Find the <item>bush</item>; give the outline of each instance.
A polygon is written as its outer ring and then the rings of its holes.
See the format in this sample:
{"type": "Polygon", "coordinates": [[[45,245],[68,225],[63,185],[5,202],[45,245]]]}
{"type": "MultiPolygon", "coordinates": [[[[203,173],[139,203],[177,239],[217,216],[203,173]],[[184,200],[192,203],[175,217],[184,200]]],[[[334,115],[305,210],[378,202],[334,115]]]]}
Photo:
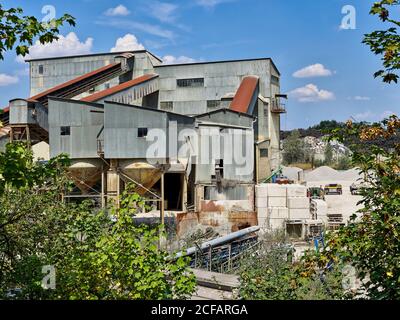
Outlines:
{"type": "Polygon", "coordinates": [[[345,298],[345,293],[342,287],[342,283],[343,277],[340,264],[329,269],[319,267],[313,263],[317,254],[313,251],[309,252],[301,261],[293,261],[293,252],[289,243],[287,243],[282,235],[268,235],[262,249],[258,253],[245,257],[241,262],[241,266],[239,271],[240,283],[239,294],[242,299],[249,300],[317,300],[340,299],[345,298]]]}

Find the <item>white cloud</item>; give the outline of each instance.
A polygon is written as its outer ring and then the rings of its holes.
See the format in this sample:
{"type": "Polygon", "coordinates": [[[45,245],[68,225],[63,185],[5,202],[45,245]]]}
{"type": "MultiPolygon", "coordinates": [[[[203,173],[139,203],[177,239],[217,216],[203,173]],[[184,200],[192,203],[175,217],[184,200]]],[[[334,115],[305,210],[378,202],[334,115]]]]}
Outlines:
{"type": "Polygon", "coordinates": [[[178,8],[178,6],[174,4],[156,1],[149,3],[149,15],[157,19],[162,22],[173,23],[176,19],[175,13],[178,8]]]}
{"type": "Polygon", "coordinates": [[[334,73],[332,71],[328,69],[323,65],[319,63],[316,64],[312,65],[311,65],[297,71],[293,73],[293,77],[298,78],[323,77],[330,76],[334,73]]]}
{"type": "Polygon", "coordinates": [[[373,119],[375,116],[375,114],[370,111],[364,111],[366,112],[359,113],[354,116],[355,120],[360,121],[364,121],[373,119]]]}
{"type": "Polygon", "coordinates": [[[203,7],[208,8],[212,8],[220,4],[230,2],[236,1],[234,0],[196,0],[196,4],[203,7]]]}
{"type": "Polygon", "coordinates": [[[108,16],[126,16],[130,14],[130,12],[126,7],[122,5],[118,5],[117,7],[113,8],[109,8],[104,14],[108,16]]]}
{"type": "Polygon", "coordinates": [[[320,89],[315,85],[313,84],[309,84],[303,87],[299,88],[298,88],[289,92],[289,95],[294,98],[300,102],[316,102],[333,100],[336,98],[335,97],[334,93],[326,90],[320,89]]]}
{"type": "Polygon", "coordinates": [[[126,35],[117,39],[115,45],[110,51],[113,52],[132,51],[145,49],[145,47],[140,43],[139,43],[137,37],[132,34],[126,34],[126,35]]]}
{"type": "Polygon", "coordinates": [[[379,120],[382,120],[389,117],[393,115],[395,115],[398,113],[388,110],[387,110],[383,112],[380,116],[381,119],[379,120]]]}
{"type": "Polygon", "coordinates": [[[138,30],[143,32],[163,38],[171,40],[175,37],[175,33],[171,31],[156,25],[138,22],[130,20],[116,19],[109,19],[103,20],[96,21],[97,24],[109,26],[125,30],[128,29],[138,30]]]}
{"type": "Polygon", "coordinates": [[[13,73],[17,76],[29,76],[30,74],[30,69],[31,68],[27,67],[26,68],[18,70],[17,70],[13,73]]]}
{"type": "Polygon", "coordinates": [[[356,96],[355,95],[354,100],[359,101],[370,101],[371,99],[370,97],[364,96],[356,96]]]}
{"type": "Polygon", "coordinates": [[[192,58],[186,56],[182,56],[176,57],[171,55],[167,55],[162,58],[163,62],[163,64],[168,64],[166,65],[173,64],[179,64],[192,63],[196,62],[196,60],[192,58]]]}
{"type": "Polygon", "coordinates": [[[2,73],[0,73],[0,86],[6,86],[18,83],[19,79],[18,77],[9,75],[2,73]]]}
{"type": "Polygon", "coordinates": [[[17,57],[17,61],[23,63],[25,59],[31,59],[52,57],[85,54],[90,54],[93,44],[93,38],[88,38],[82,43],[74,32],[71,32],[65,36],[60,35],[58,40],[51,43],[42,44],[37,40],[34,45],[29,48],[29,54],[24,57],[20,56],[17,57]]]}
{"type": "Polygon", "coordinates": [[[385,111],[380,114],[378,114],[374,113],[369,110],[364,112],[359,113],[354,116],[355,120],[360,121],[366,121],[370,122],[381,121],[391,116],[392,115],[396,114],[395,112],[388,110],[385,111]]]}

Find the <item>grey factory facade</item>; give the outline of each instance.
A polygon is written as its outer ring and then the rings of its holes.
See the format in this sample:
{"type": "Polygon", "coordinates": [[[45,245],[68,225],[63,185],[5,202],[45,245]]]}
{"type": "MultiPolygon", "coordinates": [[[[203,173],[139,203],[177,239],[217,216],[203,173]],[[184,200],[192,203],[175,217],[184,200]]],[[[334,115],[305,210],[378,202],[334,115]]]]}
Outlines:
{"type": "Polygon", "coordinates": [[[175,65],[164,65],[161,60],[149,52],[143,51],[98,54],[30,60],[30,98],[11,100],[1,117],[4,125],[0,142],[7,140],[28,140],[33,144],[43,141],[48,143],[51,158],[65,152],[73,160],[69,172],[76,185],[75,191],[64,196],[69,199],[89,197],[96,200],[99,206],[105,206],[108,201],[116,201],[128,182],[136,184],[136,191],[151,202],[154,210],[174,212],[182,229],[190,229],[195,223],[214,226],[225,226],[227,231],[257,224],[254,203],[254,188],[257,183],[264,181],[280,166],[280,116],[286,112],[283,100],[287,97],[280,93],[280,73],[270,58],[227,61],[203,62],[175,65]]]}

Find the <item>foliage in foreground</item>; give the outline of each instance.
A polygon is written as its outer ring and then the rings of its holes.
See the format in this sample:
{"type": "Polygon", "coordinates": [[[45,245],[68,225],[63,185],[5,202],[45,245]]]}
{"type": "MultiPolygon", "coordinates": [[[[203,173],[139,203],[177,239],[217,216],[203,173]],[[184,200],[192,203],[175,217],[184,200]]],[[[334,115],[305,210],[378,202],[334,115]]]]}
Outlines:
{"type": "MultiPolygon", "coordinates": [[[[400,144],[391,151],[387,151],[374,145],[368,153],[360,152],[357,145],[353,145],[353,162],[357,164],[369,187],[363,188],[361,193],[363,197],[361,202],[363,209],[359,211],[359,216],[353,215],[348,225],[340,230],[337,236],[328,243],[326,255],[330,257],[340,256],[352,263],[357,270],[361,279],[366,280],[362,288],[363,292],[371,299],[400,299],[400,180],[400,144]]],[[[393,115],[388,119],[370,126],[365,125],[355,126],[349,121],[346,129],[336,131],[332,137],[341,140],[348,139],[355,135],[364,140],[373,140],[379,138],[384,138],[400,134],[400,119],[393,115]]]]}
{"type": "MultiPolygon", "coordinates": [[[[353,215],[348,224],[336,232],[329,233],[325,240],[325,246],[321,252],[309,252],[298,262],[292,264],[276,245],[245,261],[241,274],[241,296],[246,299],[347,299],[400,300],[400,153],[400,144],[394,150],[388,151],[374,145],[365,153],[365,145],[352,144],[352,161],[360,170],[367,183],[360,193],[363,197],[360,203],[363,207],[358,213],[353,215]],[[346,275],[343,271],[349,266],[355,267],[355,276],[353,280],[359,280],[360,286],[343,289],[342,285],[346,275]]],[[[334,131],[330,139],[354,141],[358,139],[373,141],[380,138],[387,138],[400,133],[400,119],[394,115],[388,119],[372,125],[347,123],[346,127],[334,131]]]]}
{"type": "Polygon", "coordinates": [[[395,10],[389,12],[394,8],[398,8],[400,5],[400,0],[382,0],[374,3],[371,9],[370,14],[378,16],[381,21],[389,25],[389,28],[385,30],[378,30],[365,35],[363,42],[370,47],[371,51],[377,55],[381,55],[382,59],[383,69],[375,72],[374,76],[382,78],[383,82],[389,83],[393,82],[397,83],[399,78],[398,71],[400,68],[400,36],[399,31],[400,25],[400,21],[394,18],[395,10]]]}
{"type": "Polygon", "coordinates": [[[142,199],[129,188],[122,196],[121,206],[118,210],[112,206],[106,210],[94,210],[89,201],[79,205],[63,203],[60,193],[71,186],[65,174],[68,160],[64,155],[43,164],[33,162],[32,154],[22,143],[8,144],[6,151],[0,154],[0,186],[2,190],[0,197],[0,294],[1,298],[34,299],[185,299],[194,291],[195,281],[193,274],[189,272],[186,259],[182,258],[177,261],[167,261],[167,253],[158,247],[160,230],[134,224],[133,218],[141,204],[142,199]],[[49,283],[55,283],[55,288],[46,290],[42,287],[45,274],[41,273],[43,266],[55,267],[55,279],[49,283]],[[10,296],[10,289],[18,289],[14,294],[10,296]]]}
{"type": "Polygon", "coordinates": [[[32,46],[36,38],[42,44],[50,43],[58,39],[59,29],[62,26],[66,23],[72,26],[75,26],[75,18],[68,14],[64,14],[62,17],[53,19],[46,23],[40,22],[36,17],[23,15],[23,8],[15,8],[5,9],[0,3],[0,60],[4,60],[4,54],[6,51],[15,49],[16,54],[19,55],[24,56],[29,53],[29,47],[32,46]]]}
{"type": "Polygon", "coordinates": [[[311,251],[300,261],[293,261],[293,252],[289,244],[282,239],[277,239],[272,243],[264,242],[264,246],[259,252],[243,259],[239,273],[241,284],[239,294],[242,299],[249,300],[324,300],[341,299],[346,297],[346,293],[342,286],[343,276],[341,270],[341,266],[337,265],[329,269],[323,268],[309,268],[309,263],[317,257],[318,253],[311,251]]]}

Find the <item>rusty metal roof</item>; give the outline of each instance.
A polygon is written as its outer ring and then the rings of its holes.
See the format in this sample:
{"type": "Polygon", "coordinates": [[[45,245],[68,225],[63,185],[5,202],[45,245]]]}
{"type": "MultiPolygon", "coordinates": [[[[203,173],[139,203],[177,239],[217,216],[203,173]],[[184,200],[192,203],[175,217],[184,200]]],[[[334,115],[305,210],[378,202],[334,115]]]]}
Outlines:
{"type": "Polygon", "coordinates": [[[88,102],[94,102],[114,94],[136,85],[140,84],[158,77],[160,75],[156,74],[145,74],[145,75],[123,83],[119,85],[103,90],[81,99],[81,101],[88,102]]]}
{"type": "Polygon", "coordinates": [[[237,91],[233,100],[231,103],[230,108],[231,110],[243,113],[247,113],[252,100],[254,95],[254,93],[257,88],[259,81],[259,77],[255,76],[247,76],[243,78],[243,79],[238,90],[237,91]]]}

